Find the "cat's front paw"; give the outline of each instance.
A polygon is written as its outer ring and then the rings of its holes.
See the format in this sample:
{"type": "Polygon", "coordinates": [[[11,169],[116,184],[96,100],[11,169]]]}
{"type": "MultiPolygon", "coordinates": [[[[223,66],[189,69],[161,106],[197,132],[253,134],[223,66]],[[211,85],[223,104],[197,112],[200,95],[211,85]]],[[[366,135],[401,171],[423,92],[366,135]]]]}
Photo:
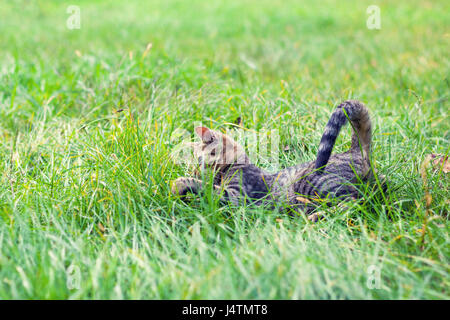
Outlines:
{"type": "Polygon", "coordinates": [[[172,194],[176,195],[177,196],[186,196],[186,195],[188,191],[188,185],[186,179],[187,178],[180,177],[173,181],[172,180],[171,190],[172,194]]]}

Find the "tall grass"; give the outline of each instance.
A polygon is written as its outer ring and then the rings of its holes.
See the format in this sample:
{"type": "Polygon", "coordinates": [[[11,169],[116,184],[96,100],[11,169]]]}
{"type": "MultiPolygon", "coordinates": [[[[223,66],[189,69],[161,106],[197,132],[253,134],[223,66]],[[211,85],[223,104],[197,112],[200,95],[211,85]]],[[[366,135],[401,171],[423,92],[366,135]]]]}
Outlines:
{"type": "MultiPolygon", "coordinates": [[[[179,1],[77,1],[81,11],[81,29],[69,30],[66,25],[68,1],[15,1],[2,4],[0,24],[0,173],[0,298],[146,299],[255,299],[399,299],[449,299],[448,194],[450,177],[439,168],[421,166],[428,153],[449,153],[449,64],[448,1],[381,1],[381,30],[367,30],[366,23],[368,2],[226,1],[221,2],[179,1]],[[198,121],[224,130],[240,116],[247,130],[279,130],[281,151],[279,161],[283,167],[314,159],[323,128],[334,106],[346,98],[360,99],[369,106],[374,124],[373,157],[378,171],[388,177],[389,187],[386,193],[367,194],[364,201],[340,207],[324,208],[326,218],[317,223],[250,206],[222,206],[210,190],[186,204],[170,194],[170,181],[190,173],[192,168],[179,164],[170,154],[179,143],[175,134],[178,127],[191,132],[198,121]]],[[[337,141],[336,153],[350,146],[350,130],[346,127],[337,141]]],[[[259,164],[272,171],[270,162],[259,164]]]]}

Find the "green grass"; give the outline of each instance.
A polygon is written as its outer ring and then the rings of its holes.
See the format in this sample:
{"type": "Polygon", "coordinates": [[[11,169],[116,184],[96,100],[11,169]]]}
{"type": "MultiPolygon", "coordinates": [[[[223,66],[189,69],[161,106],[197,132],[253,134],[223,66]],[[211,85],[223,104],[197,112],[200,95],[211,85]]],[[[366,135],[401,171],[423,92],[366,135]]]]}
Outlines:
{"type": "MultiPolygon", "coordinates": [[[[373,1],[198,1],[131,1],[75,1],[81,7],[81,30],[69,30],[66,26],[68,1],[10,1],[2,3],[0,10],[0,299],[108,299],[112,298],[139,299],[330,299],[449,299],[449,175],[440,170],[426,169],[427,182],[421,178],[420,167],[428,153],[449,154],[449,1],[375,1],[381,7],[381,30],[366,29],[366,9],[373,1]],[[217,129],[225,129],[240,116],[246,128],[257,130],[279,129],[282,151],[278,158],[283,167],[314,159],[322,131],[334,106],[346,98],[360,99],[370,107],[374,124],[373,157],[379,171],[391,181],[388,192],[344,208],[327,208],[327,219],[314,223],[258,208],[221,206],[210,192],[187,205],[170,194],[170,181],[189,173],[190,168],[176,163],[170,156],[177,143],[170,138],[177,128],[192,131],[196,122],[203,122],[217,129]],[[379,269],[380,288],[370,289],[370,266],[379,269]],[[427,208],[425,200],[426,189],[433,199],[427,208]],[[144,57],[147,43],[153,46],[144,57]]],[[[347,126],[337,141],[336,153],[350,147],[350,130],[347,126]]]]}

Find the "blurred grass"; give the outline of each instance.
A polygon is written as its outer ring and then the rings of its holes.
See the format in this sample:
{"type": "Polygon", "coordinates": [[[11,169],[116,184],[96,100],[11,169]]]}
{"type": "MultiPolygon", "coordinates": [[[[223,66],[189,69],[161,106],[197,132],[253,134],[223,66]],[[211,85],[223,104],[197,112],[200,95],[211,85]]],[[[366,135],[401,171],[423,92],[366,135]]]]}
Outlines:
{"type": "MultiPolygon", "coordinates": [[[[436,298],[449,299],[448,256],[449,175],[429,169],[427,186],[420,177],[420,166],[427,153],[449,154],[448,96],[449,88],[449,4],[445,1],[376,1],[381,9],[381,30],[366,29],[368,1],[327,2],[269,1],[146,1],[76,1],[81,10],[81,30],[68,30],[66,8],[74,3],[63,1],[11,1],[0,7],[0,172],[0,298],[192,298],[294,299],[305,298],[436,298]],[[177,127],[191,131],[198,120],[220,129],[242,116],[246,128],[258,130],[278,129],[282,146],[289,145],[289,150],[279,156],[283,167],[313,159],[321,133],[334,105],[347,98],[361,99],[369,106],[375,126],[373,155],[379,171],[388,176],[392,186],[386,201],[374,197],[348,208],[328,209],[327,219],[316,224],[259,209],[219,206],[215,197],[206,195],[187,205],[169,195],[169,181],[187,173],[187,168],[177,165],[169,155],[177,143],[169,138],[177,127]],[[381,289],[370,289],[367,284],[371,264],[381,270],[381,289]],[[74,277],[69,266],[79,268],[81,285],[71,290],[66,282],[74,277]],[[428,209],[423,196],[426,187],[433,198],[428,209]],[[144,55],[148,43],[152,48],[144,55]]],[[[338,140],[336,152],[350,146],[348,127],[338,140]]]]}

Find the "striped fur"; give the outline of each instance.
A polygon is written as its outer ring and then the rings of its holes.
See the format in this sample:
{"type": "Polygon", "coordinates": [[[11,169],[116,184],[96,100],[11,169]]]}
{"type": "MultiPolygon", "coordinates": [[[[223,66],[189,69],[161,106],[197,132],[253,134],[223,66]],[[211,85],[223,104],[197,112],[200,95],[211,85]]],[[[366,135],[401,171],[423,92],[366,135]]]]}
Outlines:
{"type": "MultiPolygon", "coordinates": [[[[202,159],[202,164],[215,170],[214,187],[220,195],[222,200],[231,202],[235,204],[251,201],[257,204],[268,204],[274,207],[288,207],[310,214],[318,200],[337,198],[342,199],[359,197],[359,193],[354,183],[367,180],[371,175],[369,159],[371,139],[371,124],[367,108],[361,102],[350,100],[339,105],[330,117],[321,140],[317,157],[314,161],[287,168],[277,173],[270,173],[252,164],[242,147],[226,135],[203,127],[195,128],[202,141],[193,149],[203,153],[197,158],[202,159]],[[332,150],[340,130],[347,121],[347,116],[352,125],[353,131],[351,148],[346,152],[332,155],[332,150]],[[212,154],[206,154],[215,148],[209,146],[221,145],[212,154]]],[[[176,179],[171,190],[176,195],[185,196],[187,192],[196,193],[200,192],[202,188],[202,180],[195,178],[183,178],[176,179]]]]}
{"type": "Polygon", "coordinates": [[[357,150],[362,149],[363,153],[363,158],[367,163],[368,168],[370,166],[369,162],[371,138],[371,123],[367,109],[361,102],[354,100],[348,100],[338,106],[331,116],[325,128],[325,130],[320,142],[316,161],[315,168],[322,172],[324,167],[327,163],[331,155],[335,142],[342,127],[347,123],[347,119],[350,119],[353,129],[351,150],[357,150]]]}

